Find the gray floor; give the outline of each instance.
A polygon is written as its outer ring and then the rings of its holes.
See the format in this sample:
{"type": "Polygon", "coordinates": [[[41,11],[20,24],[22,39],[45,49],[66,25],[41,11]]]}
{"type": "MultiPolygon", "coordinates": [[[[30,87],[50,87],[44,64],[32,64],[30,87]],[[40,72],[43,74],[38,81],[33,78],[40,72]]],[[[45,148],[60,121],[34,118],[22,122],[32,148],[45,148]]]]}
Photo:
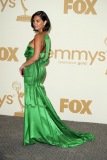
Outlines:
{"type": "Polygon", "coordinates": [[[45,144],[36,144],[28,146],[24,146],[22,145],[23,131],[23,117],[17,117],[0,115],[0,160],[107,160],[107,126],[106,124],[102,124],[90,123],[81,122],[63,121],[73,129],[77,131],[88,132],[94,133],[96,138],[94,142],[88,142],[80,146],[73,148],[64,149],[56,146],[53,146],[45,144]]]}

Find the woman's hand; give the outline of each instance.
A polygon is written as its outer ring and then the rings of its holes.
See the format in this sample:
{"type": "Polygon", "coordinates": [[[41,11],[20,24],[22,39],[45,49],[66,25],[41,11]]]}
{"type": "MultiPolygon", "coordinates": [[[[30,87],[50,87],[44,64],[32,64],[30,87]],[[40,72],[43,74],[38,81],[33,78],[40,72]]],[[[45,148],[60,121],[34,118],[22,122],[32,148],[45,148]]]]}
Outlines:
{"type": "Polygon", "coordinates": [[[24,76],[24,72],[23,74],[24,70],[24,65],[22,65],[19,69],[20,74],[23,76],[24,76]]]}

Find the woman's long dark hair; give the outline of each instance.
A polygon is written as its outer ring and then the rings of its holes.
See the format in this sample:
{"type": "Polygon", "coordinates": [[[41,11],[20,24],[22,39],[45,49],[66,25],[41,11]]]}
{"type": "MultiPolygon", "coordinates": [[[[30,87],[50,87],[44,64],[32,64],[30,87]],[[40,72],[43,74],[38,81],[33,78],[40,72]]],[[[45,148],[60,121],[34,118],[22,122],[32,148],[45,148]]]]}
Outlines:
{"type": "Polygon", "coordinates": [[[43,21],[47,21],[45,27],[44,25],[43,31],[49,31],[51,27],[51,24],[49,19],[47,15],[44,11],[38,11],[32,15],[31,20],[31,25],[35,32],[36,31],[38,30],[35,30],[33,24],[33,20],[35,16],[39,16],[43,21]]]}

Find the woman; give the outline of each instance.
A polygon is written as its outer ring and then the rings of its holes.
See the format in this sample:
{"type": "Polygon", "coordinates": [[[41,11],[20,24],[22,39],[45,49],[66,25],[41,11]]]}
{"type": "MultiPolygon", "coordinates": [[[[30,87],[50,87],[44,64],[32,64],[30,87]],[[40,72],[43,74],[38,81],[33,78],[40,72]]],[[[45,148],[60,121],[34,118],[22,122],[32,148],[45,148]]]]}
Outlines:
{"type": "Polygon", "coordinates": [[[65,125],[58,116],[53,107],[47,96],[44,88],[42,84],[46,74],[45,65],[48,63],[50,46],[50,39],[48,33],[50,29],[51,25],[48,17],[46,13],[42,11],[39,11],[32,15],[31,21],[31,25],[33,28],[37,33],[34,37],[34,39],[29,43],[25,52],[26,62],[22,64],[23,65],[19,68],[20,72],[21,76],[24,69],[24,81],[25,97],[25,101],[24,122],[24,145],[39,143],[45,143],[62,147],[64,148],[73,147],[80,145],[86,142],[87,141],[93,141],[94,139],[94,135],[89,133],[82,133],[71,130],[66,124],[65,125]]]}

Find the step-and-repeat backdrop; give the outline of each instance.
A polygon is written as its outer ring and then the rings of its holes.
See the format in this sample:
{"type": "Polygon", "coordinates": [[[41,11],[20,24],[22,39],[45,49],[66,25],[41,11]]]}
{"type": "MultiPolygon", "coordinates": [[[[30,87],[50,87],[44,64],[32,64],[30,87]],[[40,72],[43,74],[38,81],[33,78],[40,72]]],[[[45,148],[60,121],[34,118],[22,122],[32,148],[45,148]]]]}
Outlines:
{"type": "Polygon", "coordinates": [[[0,0],[0,114],[3,115],[19,116],[23,116],[24,106],[24,90],[23,77],[20,76],[19,72],[19,68],[25,60],[24,53],[27,45],[33,38],[35,34],[31,27],[30,21],[31,15],[37,11],[42,10],[46,12],[50,19],[52,26],[50,34],[51,40],[50,62],[48,66],[46,67],[47,71],[47,76],[44,83],[45,88],[48,96],[60,118],[64,120],[77,121],[100,123],[107,123],[107,6],[107,1],[97,0],[44,0],[0,0]]]}

